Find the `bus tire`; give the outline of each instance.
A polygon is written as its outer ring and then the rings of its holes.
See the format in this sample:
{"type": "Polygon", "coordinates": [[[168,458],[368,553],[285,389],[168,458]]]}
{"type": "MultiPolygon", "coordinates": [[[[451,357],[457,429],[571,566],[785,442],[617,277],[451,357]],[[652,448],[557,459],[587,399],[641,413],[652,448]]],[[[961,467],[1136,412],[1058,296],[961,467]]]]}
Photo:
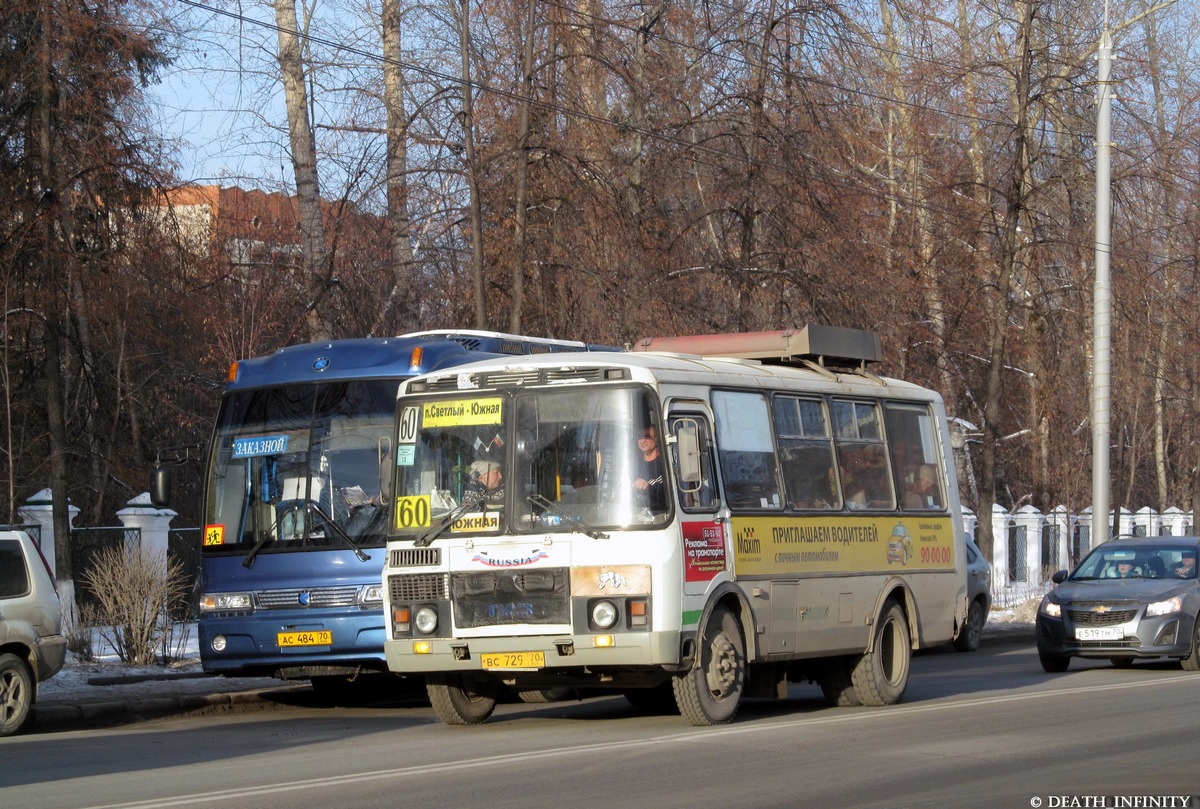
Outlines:
{"type": "Polygon", "coordinates": [[[835,707],[855,707],[861,705],[852,681],[850,661],[844,657],[829,658],[823,663],[817,676],[817,681],[828,704],[835,707]]]}
{"type": "Polygon", "coordinates": [[[518,699],[522,702],[528,704],[544,704],[564,701],[571,698],[573,691],[570,687],[555,687],[540,689],[524,689],[517,692],[518,699]]]}
{"type": "Polygon", "coordinates": [[[11,735],[24,729],[31,719],[31,707],[33,699],[34,683],[31,671],[25,661],[13,654],[0,654],[0,737],[11,735]]]}
{"type": "Polygon", "coordinates": [[[435,714],[447,725],[464,725],[481,724],[489,718],[496,706],[500,683],[490,676],[452,673],[426,675],[426,690],[435,714]]]}
{"type": "Polygon", "coordinates": [[[900,700],[906,690],[911,658],[911,644],[906,616],[897,602],[890,600],[885,603],[875,627],[872,648],[856,661],[851,670],[851,677],[855,692],[862,705],[871,706],[881,706],[894,704],[900,700]]]}
{"type": "Polygon", "coordinates": [[[739,624],[734,615],[725,607],[716,607],[711,613],[704,632],[697,665],[673,681],[674,694],[681,715],[694,726],[706,726],[730,723],[736,714],[745,684],[746,668],[743,639],[739,624]]]}

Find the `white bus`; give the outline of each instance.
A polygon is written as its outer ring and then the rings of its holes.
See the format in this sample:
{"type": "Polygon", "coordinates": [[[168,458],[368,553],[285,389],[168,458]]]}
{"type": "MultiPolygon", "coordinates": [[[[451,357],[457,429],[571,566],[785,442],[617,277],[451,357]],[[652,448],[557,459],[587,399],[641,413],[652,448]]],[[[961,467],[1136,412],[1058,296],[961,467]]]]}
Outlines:
{"type": "Polygon", "coordinates": [[[384,585],[387,628],[385,655],[390,670],[423,674],[437,716],[451,725],[485,722],[505,688],[533,701],[557,688],[619,691],[637,708],[675,707],[695,726],[731,721],[742,697],[786,697],[788,682],[815,681],[835,705],[888,705],[902,699],[912,650],[951,642],[967,617],[964,539],[945,412],[938,394],[918,386],[873,375],[865,364],[879,358],[879,338],[868,332],[811,325],[803,330],[642,340],[634,352],[497,359],[415,377],[402,385],[397,410],[397,454],[384,585]]]}

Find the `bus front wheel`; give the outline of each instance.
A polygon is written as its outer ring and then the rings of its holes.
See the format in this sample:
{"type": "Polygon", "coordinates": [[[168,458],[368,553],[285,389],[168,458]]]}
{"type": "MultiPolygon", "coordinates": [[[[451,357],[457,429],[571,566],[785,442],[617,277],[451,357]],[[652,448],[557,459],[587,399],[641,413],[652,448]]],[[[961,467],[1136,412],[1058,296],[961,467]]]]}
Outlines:
{"type": "Polygon", "coordinates": [[[862,705],[871,706],[893,705],[901,699],[907,686],[911,655],[911,643],[906,617],[900,606],[894,601],[888,601],[884,606],[876,626],[871,650],[860,657],[850,671],[855,693],[862,705]]]}
{"type": "Polygon", "coordinates": [[[490,717],[496,706],[499,684],[494,678],[484,675],[450,673],[426,675],[426,689],[430,702],[437,716],[447,725],[462,725],[481,724],[490,717]]]}
{"type": "Polygon", "coordinates": [[[737,618],[726,608],[717,606],[711,613],[703,635],[698,665],[673,681],[676,702],[681,714],[694,726],[725,724],[732,720],[737,711],[745,682],[745,659],[743,638],[737,618]]]}

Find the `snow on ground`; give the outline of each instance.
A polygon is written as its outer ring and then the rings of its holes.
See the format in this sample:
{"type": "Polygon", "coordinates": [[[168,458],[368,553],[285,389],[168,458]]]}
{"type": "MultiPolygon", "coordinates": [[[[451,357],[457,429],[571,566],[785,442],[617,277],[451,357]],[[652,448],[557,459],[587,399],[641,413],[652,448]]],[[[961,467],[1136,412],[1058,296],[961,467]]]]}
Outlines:
{"type": "Polygon", "coordinates": [[[53,677],[38,684],[38,702],[81,702],[132,699],[189,694],[218,693],[287,686],[291,685],[272,678],[229,678],[204,675],[199,657],[195,624],[177,626],[174,635],[166,645],[172,659],[164,665],[135,666],[123,663],[97,631],[93,638],[94,660],[84,660],[69,652],[63,669],[53,677]]]}

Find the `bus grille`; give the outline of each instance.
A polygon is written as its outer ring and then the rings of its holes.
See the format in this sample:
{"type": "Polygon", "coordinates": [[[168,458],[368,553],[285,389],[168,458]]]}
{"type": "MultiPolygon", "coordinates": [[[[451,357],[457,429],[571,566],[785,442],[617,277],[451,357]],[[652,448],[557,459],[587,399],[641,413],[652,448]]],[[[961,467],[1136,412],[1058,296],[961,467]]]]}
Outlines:
{"type": "Polygon", "coordinates": [[[388,577],[389,596],[392,603],[403,602],[444,600],[448,597],[447,588],[447,574],[441,573],[430,573],[432,574],[394,575],[388,577]]]}
{"type": "Polygon", "coordinates": [[[566,624],[570,622],[570,591],[568,570],[564,568],[538,568],[526,570],[474,571],[452,574],[451,587],[453,593],[455,625],[462,628],[521,624],[566,624]]]}
{"type": "Polygon", "coordinates": [[[432,548],[406,548],[391,550],[389,557],[389,566],[393,568],[436,566],[440,564],[440,548],[434,547],[432,548]]]}
{"type": "Polygon", "coordinates": [[[260,591],[255,594],[255,605],[261,609],[283,609],[303,607],[310,608],[317,608],[341,606],[355,606],[358,602],[359,587],[355,586],[341,586],[337,587],[327,587],[287,589],[260,591]]]}

